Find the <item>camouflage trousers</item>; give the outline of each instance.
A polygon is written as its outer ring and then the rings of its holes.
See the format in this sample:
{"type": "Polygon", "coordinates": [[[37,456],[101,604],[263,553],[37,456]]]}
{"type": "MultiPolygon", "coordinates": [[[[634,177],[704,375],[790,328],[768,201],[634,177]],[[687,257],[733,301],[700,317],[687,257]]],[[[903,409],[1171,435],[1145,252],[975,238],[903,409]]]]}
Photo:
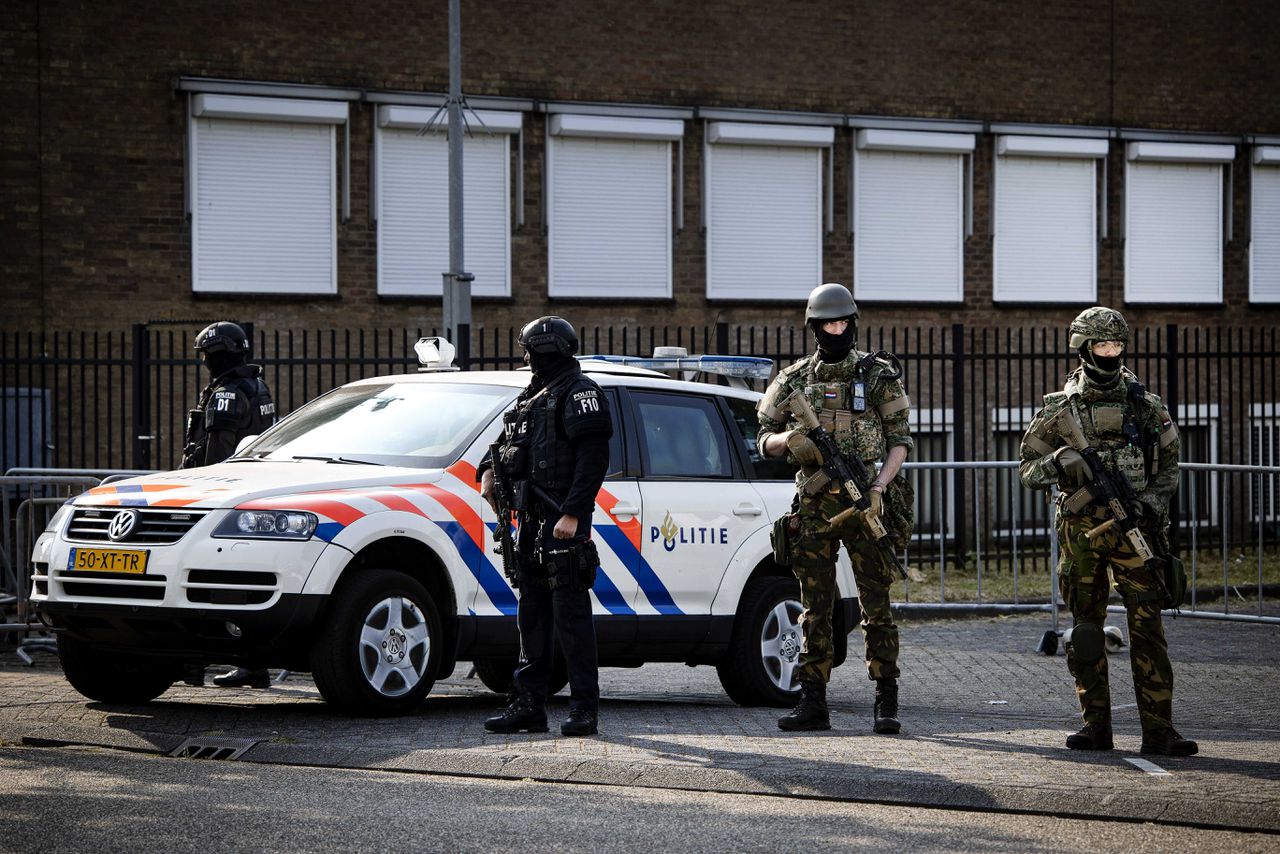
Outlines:
{"type": "Polygon", "coordinates": [[[803,612],[801,619],[804,640],[799,662],[798,679],[829,682],[834,656],[832,617],[837,595],[836,564],[839,547],[843,543],[850,557],[859,593],[868,673],[871,679],[899,677],[897,661],[899,648],[898,630],[891,617],[889,589],[897,574],[880,553],[860,517],[854,516],[834,531],[829,531],[827,520],[848,507],[838,495],[827,493],[815,499],[801,500],[801,528],[794,550],[793,570],[800,583],[803,612]]]}
{"type": "MultiPolygon", "coordinates": [[[[1103,626],[1111,583],[1125,600],[1130,640],[1130,660],[1141,723],[1145,732],[1171,725],[1173,678],[1161,617],[1162,602],[1154,594],[1161,589],[1116,526],[1090,542],[1085,533],[1100,522],[1094,518],[1059,517],[1058,532],[1063,551],[1059,567],[1060,594],[1072,611],[1074,626],[1086,621],[1103,626]]],[[[1066,643],[1067,663],[1075,682],[1084,722],[1110,724],[1111,716],[1107,657],[1105,653],[1092,662],[1078,661],[1071,643],[1066,643]]]]}

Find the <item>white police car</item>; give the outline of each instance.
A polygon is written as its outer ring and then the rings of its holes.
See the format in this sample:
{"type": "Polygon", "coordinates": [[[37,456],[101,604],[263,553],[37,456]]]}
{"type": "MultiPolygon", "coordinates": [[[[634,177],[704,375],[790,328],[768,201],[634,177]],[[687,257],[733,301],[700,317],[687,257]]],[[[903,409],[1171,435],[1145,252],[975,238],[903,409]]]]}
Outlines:
{"type": "MultiPolygon", "coordinates": [[[[529,379],[528,371],[463,372],[434,371],[353,381],[306,404],[221,465],[144,476],[91,489],[61,509],[34,547],[33,606],[58,633],[61,662],[68,681],[85,696],[104,702],[146,702],[170,688],[187,664],[248,663],[312,672],[323,698],[347,713],[399,714],[412,708],[461,661],[472,661],[487,687],[505,692],[517,658],[516,598],[492,549],[495,514],[479,494],[475,468],[501,428],[501,415],[529,379]]],[[[727,694],[741,704],[787,705],[798,694],[795,671],[801,643],[797,581],[771,559],[770,526],[792,500],[791,470],[782,461],[761,459],[755,449],[757,393],[744,388],[680,380],[649,368],[764,378],[770,373],[768,360],[696,356],[681,358],[588,357],[582,364],[608,394],[615,422],[609,474],[598,496],[592,525],[602,559],[593,594],[601,665],[633,666],[660,661],[715,665],[727,694]]],[[[856,609],[853,575],[842,557],[835,620],[839,664],[856,609]]],[[[439,362],[433,343],[421,344],[419,352],[439,362]]]]}

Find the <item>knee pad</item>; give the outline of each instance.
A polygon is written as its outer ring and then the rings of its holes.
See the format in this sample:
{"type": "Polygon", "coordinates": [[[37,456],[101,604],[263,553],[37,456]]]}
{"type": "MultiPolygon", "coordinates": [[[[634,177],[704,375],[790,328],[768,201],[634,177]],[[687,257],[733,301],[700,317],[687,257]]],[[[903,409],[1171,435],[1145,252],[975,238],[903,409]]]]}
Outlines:
{"type": "Polygon", "coordinates": [[[1080,622],[1074,626],[1066,640],[1069,652],[1075,660],[1081,663],[1092,663],[1105,656],[1106,637],[1102,626],[1096,623],[1088,622],[1080,622]]]}

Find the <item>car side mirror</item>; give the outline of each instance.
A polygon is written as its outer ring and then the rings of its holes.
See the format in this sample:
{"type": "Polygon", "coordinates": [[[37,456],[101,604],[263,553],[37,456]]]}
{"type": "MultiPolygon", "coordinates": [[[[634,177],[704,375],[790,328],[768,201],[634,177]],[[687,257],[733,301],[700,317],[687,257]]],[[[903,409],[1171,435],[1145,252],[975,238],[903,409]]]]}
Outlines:
{"type": "Polygon", "coordinates": [[[238,443],[235,449],[234,455],[237,455],[260,437],[256,435],[249,435],[242,438],[238,443]]]}

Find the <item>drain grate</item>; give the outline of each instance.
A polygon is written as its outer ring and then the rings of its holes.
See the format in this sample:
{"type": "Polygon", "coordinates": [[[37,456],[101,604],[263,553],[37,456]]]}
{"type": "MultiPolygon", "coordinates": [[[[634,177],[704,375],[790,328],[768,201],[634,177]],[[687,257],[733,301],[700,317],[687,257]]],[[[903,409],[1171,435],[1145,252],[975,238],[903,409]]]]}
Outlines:
{"type": "Polygon", "coordinates": [[[236,760],[252,747],[258,743],[259,739],[242,739],[211,737],[195,737],[184,741],[168,754],[170,757],[181,758],[219,760],[236,760]]]}

